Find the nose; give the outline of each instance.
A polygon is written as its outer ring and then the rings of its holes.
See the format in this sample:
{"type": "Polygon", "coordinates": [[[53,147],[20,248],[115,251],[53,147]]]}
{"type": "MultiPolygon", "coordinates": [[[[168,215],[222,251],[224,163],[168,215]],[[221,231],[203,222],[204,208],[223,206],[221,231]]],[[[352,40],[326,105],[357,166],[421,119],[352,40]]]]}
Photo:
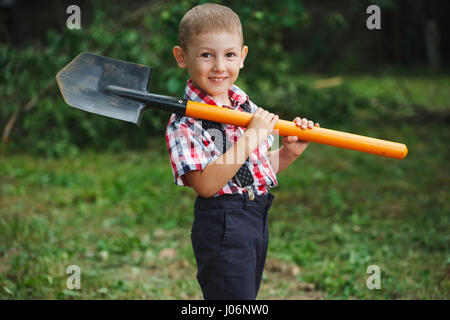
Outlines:
{"type": "Polygon", "coordinates": [[[224,59],[221,57],[217,57],[214,62],[214,71],[220,73],[225,71],[225,66],[224,59]]]}

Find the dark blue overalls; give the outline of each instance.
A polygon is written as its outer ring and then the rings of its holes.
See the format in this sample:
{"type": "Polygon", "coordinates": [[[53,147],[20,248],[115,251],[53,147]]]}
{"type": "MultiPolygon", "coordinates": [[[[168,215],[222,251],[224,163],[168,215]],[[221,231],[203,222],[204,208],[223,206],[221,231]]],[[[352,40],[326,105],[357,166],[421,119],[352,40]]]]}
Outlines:
{"type": "Polygon", "coordinates": [[[197,277],[205,299],[243,299],[252,300],[256,298],[261,282],[267,252],[269,236],[268,229],[268,212],[275,197],[270,193],[255,196],[254,200],[249,199],[248,193],[244,194],[228,194],[213,198],[205,198],[198,196],[195,201],[194,218],[191,235],[192,244],[198,268],[197,277]]]}

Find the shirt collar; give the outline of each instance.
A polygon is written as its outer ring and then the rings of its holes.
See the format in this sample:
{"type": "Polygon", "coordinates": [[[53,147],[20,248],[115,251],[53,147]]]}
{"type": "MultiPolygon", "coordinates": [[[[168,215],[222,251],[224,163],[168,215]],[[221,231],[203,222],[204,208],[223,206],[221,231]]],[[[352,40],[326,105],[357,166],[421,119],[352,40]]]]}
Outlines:
{"type": "Polygon", "coordinates": [[[234,103],[234,106],[222,105],[218,103],[212,98],[203,90],[198,88],[193,84],[192,79],[188,79],[185,91],[185,97],[191,100],[198,102],[202,102],[208,104],[225,107],[230,109],[234,109],[248,101],[248,97],[242,89],[233,84],[228,90],[228,94],[230,98],[234,103]]]}

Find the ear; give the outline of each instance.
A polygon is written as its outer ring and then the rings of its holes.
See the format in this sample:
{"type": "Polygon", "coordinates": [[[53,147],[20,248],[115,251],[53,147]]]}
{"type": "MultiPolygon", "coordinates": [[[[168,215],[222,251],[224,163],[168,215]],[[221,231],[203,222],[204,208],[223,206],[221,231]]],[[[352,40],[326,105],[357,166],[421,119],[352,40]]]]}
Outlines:
{"type": "Polygon", "coordinates": [[[186,55],[182,48],[178,46],[175,46],[173,49],[173,54],[176,60],[179,67],[182,68],[187,68],[188,66],[186,60],[186,55]]]}
{"type": "Polygon", "coordinates": [[[241,59],[240,68],[242,69],[244,66],[244,61],[248,52],[248,48],[247,46],[243,46],[241,52],[241,59]]]}

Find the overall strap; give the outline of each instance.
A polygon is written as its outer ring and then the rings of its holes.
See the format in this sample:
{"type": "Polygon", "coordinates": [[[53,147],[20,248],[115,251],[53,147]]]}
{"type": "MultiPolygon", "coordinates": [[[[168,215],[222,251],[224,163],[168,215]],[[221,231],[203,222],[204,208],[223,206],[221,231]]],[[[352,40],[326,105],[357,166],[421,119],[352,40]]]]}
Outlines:
{"type": "MultiPolygon", "coordinates": [[[[222,155],[231,147],[231,143],[228,141],[225,130],[222,124],[217,122],[202,120],[202,126],[205,130],[214,129],[220,130],[222,137],[222,146],[217,145],[219,142],[214,141],[218,149],[222,151],[222,155]]],[[[253,184],[254,180],[253,176],[248,166],[249,158],[247,158],[244,164],[240,168],[233,178],[239,186],[244,188],[249,186],[253,184]]],[[[248,112],[250,111],[250,107],[246,101],[241,107],[244,111],[248,112]]]]}

